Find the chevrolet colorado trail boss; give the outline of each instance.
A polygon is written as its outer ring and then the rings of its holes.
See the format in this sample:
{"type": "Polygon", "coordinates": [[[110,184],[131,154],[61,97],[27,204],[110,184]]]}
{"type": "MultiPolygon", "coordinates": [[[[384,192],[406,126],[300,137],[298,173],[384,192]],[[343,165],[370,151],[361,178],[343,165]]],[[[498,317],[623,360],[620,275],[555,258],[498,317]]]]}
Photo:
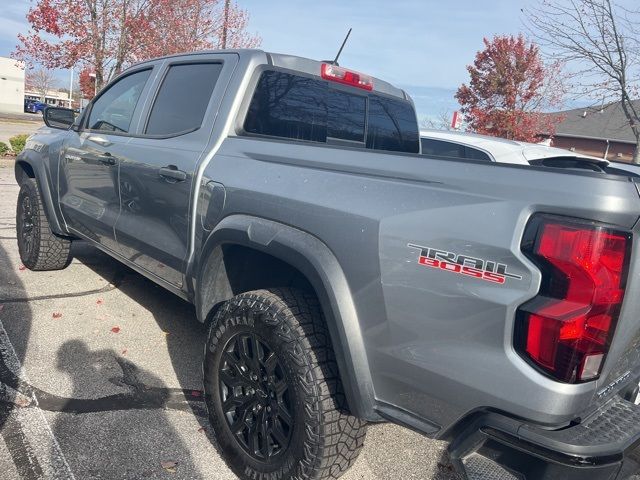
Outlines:
{"type": "Polygon", "coordinates": [[[21,260],[32,270],[60,270],[69,264],[72,241],[85,240],[196,306],[198,320],[211,324],[203,358],[203,385],[217,447],[230,468],[242,479],[335,479],[353,464],[363,444],[367,422],[391,421],[448,443],[454,466],[467,478],[536,479],[620,479],[633,463],[632,451],[640,438],[640,407],[636,405],[640,375],[640,239],[638,176],[598,163],[526,166],[420,156],[418,127],[413,103],[405,92],[381,80],[325,62],[254,50],[205,52],[161,58],[133,66],[106,86],[75,122],[71,111],[52,107],[44,113],[48,127],[30,137],[14,168],[21,188],[17,208],[17,234],[21,260]]]}

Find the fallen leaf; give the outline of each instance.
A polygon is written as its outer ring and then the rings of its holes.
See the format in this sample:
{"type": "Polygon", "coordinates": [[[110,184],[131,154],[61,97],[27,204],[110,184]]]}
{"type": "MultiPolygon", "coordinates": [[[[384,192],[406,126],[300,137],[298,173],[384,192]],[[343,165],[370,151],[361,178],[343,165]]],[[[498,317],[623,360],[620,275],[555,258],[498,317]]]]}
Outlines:
{"type": "Polygon", "coordinates": [[[166,336],[170,335],[169,334],[169,332],[165,331],[161,332],[166,336]]]}
{"type": "Polygon", "coordinates": [[[111,332],[116,334],[120,332],[120,328],[121,327],[115,326],[111,328],[111,332]]]}
{"type": "Polygon", "coordinates": [[[20,271],[23,271],[27,268],[23,265],[20,265],[19,268],[20,271]]]}
{"type": "Polygon", "coordinates": [[[196,390],[192,390],[191,395],[194,397],[199,397],[201,396],[201,392],[196,390]]]}
{"type": "Polygon", "coordinates": [[[161,464],[162,468],[171,473],[175,473],[178,462],[176,461],[161,461],[161,464]]]}
{"type": "Polygon", "coordinates": [[[31,404],[32,400],[24,395],[20,394],[18,394],[15,399],[14,402],[16,406],[23,408],[27,407],[31,404]]]}
{"type": "Polygon", "coordinates": [[[104,303],[102,299],[98,299],[96,302],[97,305],[102,305],[104,303]]]}
{"type": "Polygon", "coordinates": [[[53,318],[56,319],[60,318],[62,317],[62,313],[58,312],[54,312],[52,315],[53,318]]]}
{"type": "Polygon", "coordinates": [[[3,304],[0,304],[0,312],[3,310],[4,306],[3,304]]]}
{"type": "Polygon", "coordinates": [[[198,430],[198,432],[202,433],[206,432],[206,428],[204,427],[200,427],[198,430]]]}
{"type": "Polygon", "coordinates": [[[127,349],[123,349],[125,350],[122,350],[121,354],[124,355],[128,354],[127,353],[127,349]]]}

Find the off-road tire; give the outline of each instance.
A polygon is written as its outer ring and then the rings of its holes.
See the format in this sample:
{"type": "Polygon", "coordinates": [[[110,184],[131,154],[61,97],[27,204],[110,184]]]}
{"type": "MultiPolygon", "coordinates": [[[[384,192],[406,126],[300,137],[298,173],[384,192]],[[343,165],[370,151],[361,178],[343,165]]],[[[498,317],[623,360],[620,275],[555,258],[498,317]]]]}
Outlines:
{"type": "Polygon", "coordinates": [[[242,479],[260,480],[313,479],[337,479],[355,462],[364,443],[366,432],[365,422],[351,415],[348,410],[326,324],[315,296],[292,289],[254,290],[238,295],[222,305],[213,318],[205,351],[203,366],[205,397],[214,436],[213,442],[230,469],[242,479]],[[289,383],[287,388],[293,392],[293,427],[289,430],[290,440],[288,447],[269,463],[260,461],[248,453],[233,433],[222,406],[221,362],[230,342],[244,331],[259,338],[276,354],[289,383]]]}
{"type": "Polygon", "coordinates": [[[22,181],[17,204],[16,227],[18,247],[21,260],[26,267],[34,271],[45,271],[65,269],[71,261],[71,240],[55,235],[50,228],[38,186],[35,179],[27,178],[22,181]],[[25,210],[29,208],[29,213],[25,210]]]}

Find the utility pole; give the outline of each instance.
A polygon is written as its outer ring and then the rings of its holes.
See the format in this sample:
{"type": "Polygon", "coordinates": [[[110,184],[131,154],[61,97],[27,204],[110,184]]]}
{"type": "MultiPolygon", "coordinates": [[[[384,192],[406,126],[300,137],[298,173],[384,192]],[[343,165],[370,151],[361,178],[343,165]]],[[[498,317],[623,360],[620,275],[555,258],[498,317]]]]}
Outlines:
{"type": "Polygon", "coordinates": [[[73,91],[74,71],[74,66],[72,66],[70,70],[70,78],[69,99],[69,108],[73,108],[73,91]]]}
{"type": "Polygon", "coordinates": [[[226,49],[227,44],[228,24],[229,12],[230,4],[230,0],[225,0],[224,11],[224,15],[222,34],[222,49],[226,49]]]}

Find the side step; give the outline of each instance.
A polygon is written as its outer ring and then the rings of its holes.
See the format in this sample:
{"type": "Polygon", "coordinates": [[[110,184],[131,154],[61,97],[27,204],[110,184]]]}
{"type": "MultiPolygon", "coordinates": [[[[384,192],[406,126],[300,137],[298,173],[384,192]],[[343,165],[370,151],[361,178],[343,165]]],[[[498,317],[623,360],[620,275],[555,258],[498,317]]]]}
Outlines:
{"type": "Polygon", "coordinates": [[[462,459],[462,464],[464,468],[464,473],[467,480],[524,480],[524,478],[517,474],[515,474],[488,458],[477,453],[473,453],[462,459]]]}

